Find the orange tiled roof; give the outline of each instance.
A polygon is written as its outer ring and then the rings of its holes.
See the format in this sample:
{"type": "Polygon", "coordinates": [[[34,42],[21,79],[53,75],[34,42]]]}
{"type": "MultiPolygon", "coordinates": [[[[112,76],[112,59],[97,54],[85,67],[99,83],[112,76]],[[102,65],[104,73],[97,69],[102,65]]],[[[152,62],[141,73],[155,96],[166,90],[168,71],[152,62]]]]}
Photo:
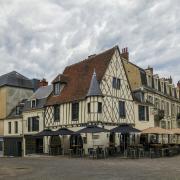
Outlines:
{"type": "MultiPolygon", "coordinates": [[[[66,77],[67,81],[67,82],[64,87],[59,96],[50,96],[48,100],[46,105],[60,104],[68,102],[76,101],[77,100],[84,99],[86,96],[89,89],[90,84],[92,76],[94,69],[96,70],[97,78],[97,79],[99,83],[102,79],[104,74],[115,51],[117,47],[114,47],[106,51],[91,57],[78,63],[66,67],[63,73],[63,77],[66,77]]],[[[58,77],[56,77],[54,81],[56,81],[58,77]]]]}

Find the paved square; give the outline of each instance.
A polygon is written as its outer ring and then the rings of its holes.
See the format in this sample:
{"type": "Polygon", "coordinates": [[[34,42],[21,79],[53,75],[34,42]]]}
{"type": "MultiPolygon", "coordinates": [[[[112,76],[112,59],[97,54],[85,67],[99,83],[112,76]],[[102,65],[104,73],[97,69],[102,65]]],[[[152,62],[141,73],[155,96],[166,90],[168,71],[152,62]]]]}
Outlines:
{"type": "Polygon", "coordinates": [[[14,180],[77,180],[115,180],[149,180],[180,180],[180,156],[169,158],[147,159],[130,159],[112,158],[104,160],[94,160],[74,158],[71,159],[67,157],[37,157],[15,158],[0,158],[0,179],[5,180],[13,179],[14,180]]]}

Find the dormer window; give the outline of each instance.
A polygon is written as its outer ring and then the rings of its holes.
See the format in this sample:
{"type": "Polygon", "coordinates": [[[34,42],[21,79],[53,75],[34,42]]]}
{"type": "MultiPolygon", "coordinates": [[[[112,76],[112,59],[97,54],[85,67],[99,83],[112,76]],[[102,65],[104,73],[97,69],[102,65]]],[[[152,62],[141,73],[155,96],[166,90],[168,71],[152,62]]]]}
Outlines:
{"type": "Polygon", "coordinates": [[[55,83],[54,86],[54,95],[59,95],[60,93],[60,83],[58,82],[59,83],[55,83]]]}
{"type": "Polygon", "coordinates": [[[31,103],[31,108],[35,108],[36,106],[36,100],[32,100],[31,103]]]}
{"type": "Polygon", "coordinates": [[[154,79],[155,81],[155,89],[158,90],[158,79],[154,79]]]}
{"type": "Polygon", "coordinates": [[[161,92],[164,93],[164,84],[165,83],[161,82],[161,92]]]}
{"type": "Polygon", "coordinates": [[[148,78],[148,86],[151,87],[152,87],[152,79],[150,75],[149,74],[147,80],[148,78]]]}
{"type": "Polygon", "coordinates": [[[16,115],[20,115],[22,111],[20,106],[17,106],[16,109],[16,115]]]}

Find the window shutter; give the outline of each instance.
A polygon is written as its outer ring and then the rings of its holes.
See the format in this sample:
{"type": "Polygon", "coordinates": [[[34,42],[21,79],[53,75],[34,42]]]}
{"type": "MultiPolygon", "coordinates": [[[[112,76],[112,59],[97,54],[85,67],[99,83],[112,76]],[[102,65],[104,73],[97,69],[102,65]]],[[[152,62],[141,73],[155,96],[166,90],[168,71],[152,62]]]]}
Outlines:
{"type": "Polygon", "coordinates": [[[150,107],[146,106],[146,120],[149,121],[149,108],[150,107]]]}
{"type": "Polygon", "coordinates": [[[31,118],[29,116],[28,121],[28,132],[32,131],[31,130],[31,118]]]}

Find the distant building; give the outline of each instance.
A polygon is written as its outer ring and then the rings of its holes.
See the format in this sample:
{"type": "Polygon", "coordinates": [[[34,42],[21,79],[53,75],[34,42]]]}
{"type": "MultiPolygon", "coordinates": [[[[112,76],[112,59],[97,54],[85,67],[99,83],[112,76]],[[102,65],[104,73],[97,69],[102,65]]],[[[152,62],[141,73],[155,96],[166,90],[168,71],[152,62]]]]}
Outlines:
{"type": "Polygon", "coordinates": [[[17,104],[10,114],[4,121],[4,155],[19,156],[23,155],[22,154],[23,152],[24,156],[26,154],[41,153],[43,152],[43,139],[41,138],[35,138],[33,135],[40,131],[44,130],[44,110],[43,108],[47,98],[52,91],[52,85],[48,86],[48,84],[44,79],[39,83],[39,87],[28,99],[24,100],[17,104]]]}
{"type": "Polygon", "coordinates": [[[2,154],[3,141],[4,131],[4,119],[6,119],[17,104],[23,100],[28,98],[32,95],[34,90],[36,89],[35,84],[37,83],[33,83],[39,81],[37,80],[31,80],[15,71],[10,72],[1,76],[0,77],[0,138],[0,154],[2,154]]]}
{"type": "Polygon", "coordinates": [[[126,72],[127,73],[131,88],[134,97],[135,107],[136,121],[135,126],[143,130],[145,124],[149,126],[161,127],[168,129],[176,128],[180,127],[180,82],[175,86],[171,77],[169,78],[160,78],[159,75],[153,73],[153,68],[149,67],[147,69],[143,69],[130,62],[128,59],[122,58],[126,72]],[[144,125],[142,127],[138,127],[140,122],[144,122],[144,125]],[[149,124],[151,119],[153,119],[153,124],[149,124]],[[150,112],[150,116],[148,115],[150,112]]]}

